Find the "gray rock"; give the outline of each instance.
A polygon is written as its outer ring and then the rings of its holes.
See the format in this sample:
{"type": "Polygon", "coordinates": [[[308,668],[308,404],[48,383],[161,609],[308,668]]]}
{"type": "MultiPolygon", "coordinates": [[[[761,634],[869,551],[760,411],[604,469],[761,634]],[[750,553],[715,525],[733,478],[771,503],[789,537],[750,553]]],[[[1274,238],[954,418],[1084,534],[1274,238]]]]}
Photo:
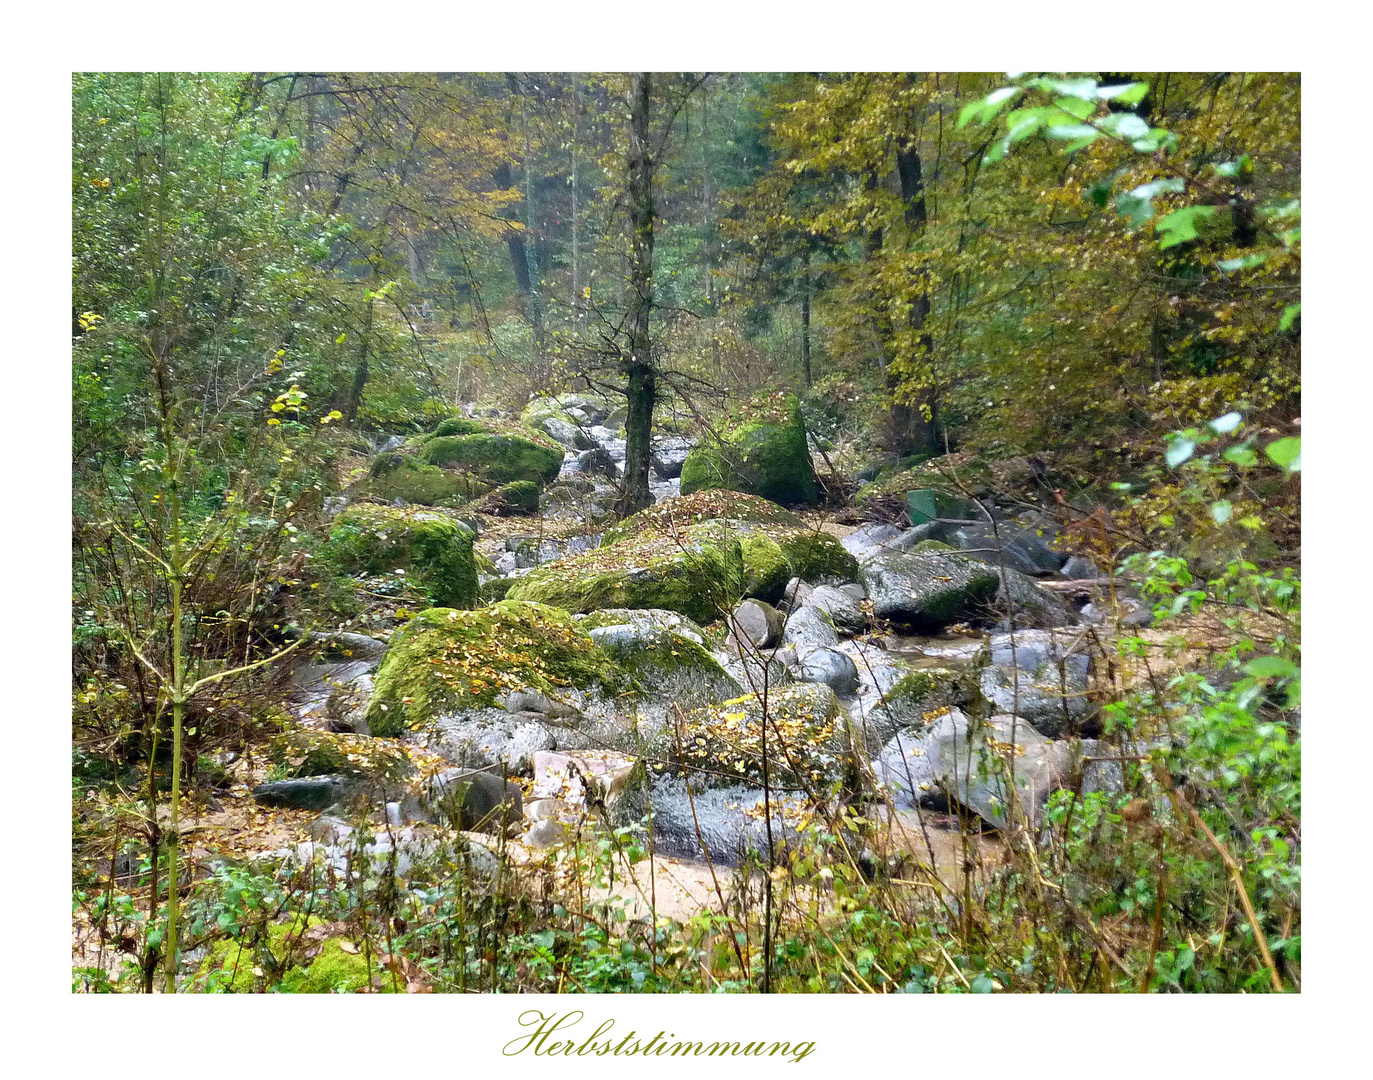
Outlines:
{"type": "Polygon", "coordinates": [[[824,613],[838,630],[852,634],[860,633],[866,628],[867,618],[859,607],[857,601],[847,592],[835,587],[823,585],[815,588],[805,602],[807,606],[813,607],[824,613]]]}
{"type": "Polygon", "coordinates": [[[913,808],[916,804],[935,805],[946,799],[962,805],[1000,829],[1007,828],[1009,799],[1006,763],[1013,760],[1018,798],[1033,828],[1037,828],[1043,804],[1051,792],[1073,776],[1073,754],[1081,752],[1075,743],[1055,743],[1041,736],[1026,722],[1000,713],[981,723],[972,721],[959,710],[952,710],[924,729],[909,729],[896,735],[873,761],[876,777],[885,784],[898,808],[913,808]],[[1011,743],[1013,726],[1015,751],[1012,755],[1002,748],[1011,743]]]}
{"type": "Polygon", "coordinates": [[[790,666],[799,681],[826,684],[840,697],[852,697],[859,687],[859,676],[854,660],[844,653],[828,647],[802,645],[779,652],[779,657],[790,666]]]}
{"type": "MultiPolygon", "coordinates": [[[[660,854],[698,860],[705,851],[716,865],[735,866],[746,854],[767,852],[767,832],[762,791],[742,784],[711,787],[693,781],[689,797],[684,779],[677,777],[656,777],[650,781],[655,848],[660,854]]],[[[803,799],[799,796],[773,790],[769,803],[773,840],[779,851],[798,843],[797,823],[802,819],[803,799]]],[[[623,800],[612,821],[619,826],[638,822],[648,810],[641,795],[623,800]]]]}
{"type": "Polygon", "coordinates": [[[269,807],[319,811],[324,811],[347,800],[356,787],[346,778],[337,776],[316,776],[310,777],[268,782],[256,786],[251,793],[255,801],[269,807]]]}
{"type": "Polygon", "coordinates": [[[1008,712],[1013,709],[1043,735],[1054,736],[1064,733],[1075,733],[1096,717],[1099,707],[1087,697],[1091,666],[1090,639],[1079,631],[1027,630],[1014,635],[1016,662],[1012,664],[1011,634],[995,634],[990,641],[990,664],[982,670],[980,684],[982,693],[997,709],[1008,712]]]}
{"type": "Polygon", "coordinates": [[[1009,524],[998,526],[995,530],[989,525],[967,525],[953,530],[949,537],[950,542],[963,551],[993,566],[1000,566],[1003,554],[1006,567],[1033,576],[1041,576],[1058,572],[1067,559],[1063,553],[1052,549],[1038,530],[1019,528],[1009,524]]]}
{"type": "Polygon", "coordinates": [[[508,712],[513,714],[528,712],[544,714],[550,714],[553,709],[553,702],[545,695],[533,689],[526,688],[519,690],[511,691],[504,700],[504,706],[508,712]]]}
{"type": "Polygon", "coordinates": [[[592,445],[590,438],[579,428],[568,420],[554,416],[550,416],[543,419],[540,424],[540,428],[552,438],[566,448],[580,450],[590,449],[592,445]]]}
{"type": "Polygon", "coordinates": [[[750,649],[758,650],[771,648],[780,639],[785,623],[785,617],[770,605],[756,599],[746,599],[736,606],[731,617],[731,632],[738,646],[745,650],[750,649]]]}
{"type": "MultiPolygon", "coordinates": [[[[1071,609],[1061,595],[1041,588],[1033,577],[1007,568],[1004,581],[999,581],[996,596],[989,609],[1006,619],[1013,607],[1017,628],[1050,629],[1075,625],[1081,621],[1078,614],[1071,609]]],[[[1001,629],[1009,629],[1008,624],[1001,629]]]]}
{"type": "Polygon", "coordinates": [[[901,535],[902,530],[895,526],[887,524],[871,523],[860,527],[840,541],[843,547],[861,561],[866,558],[878,553],[887,545],[901,535]]]}
{"type": "Polygon", "coordinates": [[[537,751],[556,749],[564,732],[563,724],[544,714],[528,712],[512,714],[501,708],[479,708],[439,717],[435,722],[431,748],[456,765],[472,768],[499,766],[518,773],[531,766],[533,756],[537,751]]]}
{"type": "Polygon", "coordinates": [[[833,625],[824,613],[817,608],[809,606],[803,606],[794,611],[787,620],[782,639],[785,645],[830,647],[839,644],[839,637],[833,625]]]}
{"type": "Polygon", "coordinates": [[[619,470],[613,457],[607,450],[601,447],[595,447],[578,454],[572,467],[572,472],[588,475],[601,475],[613,478],[619,476],[619,470]]]}
{"type": "Polygon", "coordinates": [[[1000,583],[1000,576],[988,566],[962,555],[935,553],[889,553],[876,555],[860,564],[860,577],[873,603],[874,616],[926,630],[940,629],[961,620],[977,617],[996,593],[1000,583]]]}
{"type": "Polygon", "coordinates": [[[405,442],[405,438],[400,435],[391,435],[382,442],[377,448],[378,453],[388,452],[398,449],[403,446],[405,442]]]}
{"type": "Polygon", "coordinates": [[[425,797],[426,808],[461,829],[470,831],[517,832],[522,829],[523,799],[520,787],[489,771],[451,769],[435,775],[429,782],[425,797]]]}
{"type": "Polygon", "coordinates": [[[796,577],[790,578],[777,605],[779,610],[790,611],[804,604],[806,599],[813,590],[814,586],[796,577]]]}
{"type": "Polygon", "coordinates": [[[861,601],[867,598],[867,594],[865,589],[861,583],[853,582],[837,586],[839,590],[856,602],[861,601]]]}
{"type": "Polygon", "coordinates": [[[1064,563],[1059,572],[1066,578],[1070,580],[1080,580],[1093,579],[1100,576],[1100,572],[1094,563],[1086,557],[1074,555],[1064,563]]]}

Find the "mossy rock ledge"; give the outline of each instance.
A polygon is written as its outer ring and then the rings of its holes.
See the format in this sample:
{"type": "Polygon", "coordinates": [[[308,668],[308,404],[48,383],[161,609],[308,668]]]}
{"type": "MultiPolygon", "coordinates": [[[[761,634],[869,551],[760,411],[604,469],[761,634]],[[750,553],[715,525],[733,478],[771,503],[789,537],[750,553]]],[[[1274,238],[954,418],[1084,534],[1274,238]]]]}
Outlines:
{"type": "Polygon", "coordinates": [[[689,451],[681,473],[681,490],[684,495],[703,490],[724,489],[754,494],[784,505],[817,505],[820,494],[809,453],[806,431],[796,395],[780,393],[752,400],[729,422],[719,439],[705,440],[689,451]]]}
{"type": "Polygon", "coordinates": [[[611,608],[648,608],[675,611],[703,624],[712,621],[731,608],[742,594],[744,574],[739,538],[709,522],[677,537],[649,530],[600,548],[546,563],[515,581],[506,597],[552,605],[578,614],[611,608]]]}
{"type": "Polygon", "coordinates": [[[607,547],[629,537],[652,533],[665,536],[688,536],[702,534],[732,534],[738,537],[743,565],[741,596],[756,597],[770,603],[780,599],[791,576],[818,583],[853,581],[858,577],[858,562],[835,537],[811,527],[800,516],[764,498],[731,491],[710,490],[665,500],[626,519],[605,534],[602,544],[607,547]]]}
{"type": "Polygon", "coordinates": [[[502,709],[505,697],[514,690],[532,689],[554,701],[570,701],[572,711],[583,706],[587,695],[610,699],[632,688],[629,679],[566,612],[542,604],[504,600],[478,610],[434,608],[420,612],[395,634],[377,675],[367,718],[374,735],[395,735],[428,729],[442,716],[480,709],[502,709]]]}
{"type": "Polygon", "coordinates": [[[469,608],[477,604],[477,574],[472,545],[473,533],[459,522],[438,512],[370,505],[357,505],[346,509],[336,519],[320,558],[348,574],[377,574],[403,569],[428,589],[434,602],[441,606],[469,608]]]}

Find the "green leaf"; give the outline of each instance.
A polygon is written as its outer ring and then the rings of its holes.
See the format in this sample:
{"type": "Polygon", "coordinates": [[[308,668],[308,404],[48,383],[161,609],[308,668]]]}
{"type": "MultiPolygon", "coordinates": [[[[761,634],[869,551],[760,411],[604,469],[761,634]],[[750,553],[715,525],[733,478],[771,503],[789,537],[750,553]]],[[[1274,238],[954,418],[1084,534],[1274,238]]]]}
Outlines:
{"type": "Polygon", "coordinates": [[[1285,332],[1291,327],[1301,312],[1301,302],[1285,306],[1280,320],[1279,327],[1279,332],[1285,332]]]}
{"type": "Polygon", "coordinates": [[[1217,524],[1223,525],[1230,519],[1233,509],[1231,502],[1227,500],[1221,500],[1212,504],[1211,509],[1211,515],[1217,524]]]}
{"type": "Polygon", "coordinates": [[[1033,81],[1031,85],[1046,92],[1082,99],[1091,102],[1096,100],[1098,84],[1095,79],[1085,78],[1070,80],[1063,80],[1048,78],[1040,78],[1033,81]]]}
{"type": "Polygon", "coordinates": [[[1236,411],[1231,411],[1221,417],[1209,422],[1209,426],[1216,432],[1222,434],[1227,434],[1235,430],[1242,420],[1242,415],[1236,411]]]}
{"type": "Polygon", "coordinates": [[[1173,441],[1166,452],[1165,460],[1170,467],[1176,468],[1189,459],[1195,450],[1196,443],[1191,438],[1178,438],[1173,441]]]}
{"type": "Polygon", "coordinates": [[[1119,138],[1130,140],[1135,140],[1146,136],[1150,130],[1146,121],[1134,113],[1114,113],[1100,120],[1099,126],[1119,138]]]}
{"type": "Polygon", "coordinates": [[[994,988],[993,980],[984,974],[979,974],[970,982],[970,991],[975,994],[988,994],[993,992],[994,988]]]}
{"type": "Polygon", "coordinates": [[[1241,467],[1252,467],[1258,463],[1257,453],[1250,447],[1246,445],[1228,447],[1221,456],[1226,460],[1241,467]]]}
{"type": "Polygon", "coordinates": [[[1131,105],[1139,104],[1147,95],[1149,88],[1149,84],[1145,82],[1134,82],[1132,83],[1098,87],[1095,95],[1101,100],[1112,100],[1131,105]]]}
{"type": "Polygon", "coordinates": [[[1045,128],[1044,135],[1049,138],[1059,140],[1076,140],[1085,145],[1089,144],[1099,136],[1097,129],[1087,124],[1053,124],[1045,128]]]}
{"type": "Polygon", "coordinates": [[[1096,110],[1095,102],[1089,99],[1070,97],[1061,97],[1054,100],[1054,106],[1078,120],[1084,120],[1091,116],[1096,110]]]}
{"type": "Polygon", "coordinates": [[[1274,655],[1269,655],[1255,658],[1246,663],[1243,669],[1247,674],[1256,678],[1286,678],[1298,674],[1298,668],[1290,660],[1274,655]]]}
{"type": "Polygon", "coordinates": [[[1165,178],[1141,185],[1130,191],[1119,196],[1117,202],[1118,213],[1129,219],[1129,228],[1134,231],[1140,228],[1153,218],[1155,213],[1152,203],[1153,198],[1162,193],[1182,193],[1186,187],[1186,181],[1180,178],[1165,178]]]}
{"type": "Polygon", "coordinates": [[[1164,234],[1159,244],[1161,250],[1198,238],[1198,234],[1196,226],[1197,222],[1209,219],[1214,211],[1215,207],[1202,205],[1182,208],[1171,213],[1160,219],[1155,226],[1156,233],[1164,234]]]}
{"type": "Polygon", "coordinates": [[[1276,441],[1265,448],[1265,452],[1270,459],[1290,472],[1300,471],[1301,438],[1288,436],[1276,441]]]}

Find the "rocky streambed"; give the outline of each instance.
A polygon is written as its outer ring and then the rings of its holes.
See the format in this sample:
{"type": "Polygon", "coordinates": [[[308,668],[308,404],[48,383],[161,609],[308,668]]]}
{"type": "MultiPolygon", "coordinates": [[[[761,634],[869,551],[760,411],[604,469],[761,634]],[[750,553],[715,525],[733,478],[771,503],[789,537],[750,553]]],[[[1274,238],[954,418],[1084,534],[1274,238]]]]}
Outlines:
{"type": "Polygon", "coordinates": [[[391,844],[421,844],[407,829],[438,819],[536,851],[559,844],[590,819],[625,826],[650,816],[659,852],[728,863],[767,842],[766,802],[774,843],[796,836],[818,798],[889,801],[898,814],[917,807],[962,808],[995,827],[1007,826],[1005,780],[977,766],[984,752],[1014,759],[1015,784],[1032,825],[1052,789],[1118,784],[1094,753],[1104,596],[1095,566],[1063,554],[1043,519],[952,499],[919,525],[834,526],[819,510],[800,515],[755,494],[716,487],[679,494],[692,444],[677,436],[655,446],[654,506],[618,524],[597,528],[623,466],[624,440],[589,414],[572,430],[551,414],[542,429],[567,443],[556,477],[539,497],[541,519],[522,519],[495,545],[481,534],[490,519],[408,505],[345,509],[337,519],[361,565],[370,547],[385,547],[379,563],[403,564],[447,603],[416,614],[384,641],[362,635],[332,635],[295,673],[299,727],[280,756],[280,777],[255,789],[259,802],[321,811],[318,839],[292,856],[338,860],[349,815],[369,811],[398,829],[391,844]],[[768,798],[761,787],[764,723],[771,734],[768,798]]]}

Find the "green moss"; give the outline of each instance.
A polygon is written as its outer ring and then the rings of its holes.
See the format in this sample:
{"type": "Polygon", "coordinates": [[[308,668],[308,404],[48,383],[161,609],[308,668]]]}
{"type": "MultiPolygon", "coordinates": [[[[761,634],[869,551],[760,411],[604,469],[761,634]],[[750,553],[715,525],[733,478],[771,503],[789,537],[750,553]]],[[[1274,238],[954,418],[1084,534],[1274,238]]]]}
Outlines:
{"type": "Polygon", "coordinates": [[[271,991],[286,993],[354,993],[373,984],[383,993],[394,992],[391,981],[373,960],[370,967],[363,952],[349,953],[342,948],[344,938],[330,937],[317,944],[287,941],[288,933],[322,924],[321,918],[296,916],[287,922],[272,924],[253,942],[237,938],[222,939],[214,944],[194,977],[198,989],[212,992],[249,993],[271,991]],[[281,965],[289,958],[295,961],[281,973],[281,965]]]}
{"type": "Polygon", "coordinates": [[[479,585],[479,597],[485,604],[491,604],[506,598],[510,588],[515,579],[504,577],[493,577],[479,585]]]}
{"type": "Polygon", "coordinates": [[[480,422],[464,418],[451,417],[440,422],[431,434],[436,437],[473,434],[482,432],[486,430],[480,422]]]}
{"type": "Polygon", "coordinates": [[[937,552],[946,552],[955,551],[956,549],[945,543],[934,540],[925,540],[919,542],[910,549],[910,553],[915,554],[937,552]]]}
{"type": "Polygon", "coordinates": [[[607,533],[601,545],[606,548],[628,537],[650,535],[697,538],[727,531],[739,536],[743,569],[741,594],[771,601],[779,599],[790,577],[797,576],[810,581],[825,578],[852,580],[857,576],[857,562],[832,535],[810,528],[802,517],[762,498],[736,492],[706,491],[663,501],[629,518],[607,533]]]}
{"type": "Polygon", "coordinates": [[[562,448],[536,441],[536,433],[528,430],[525,435],[484,432],[462,435],[435,437],[425,442],[419,451],[426,462],[436,466],[452,466],[497,484],[504,484],[521,480],[548,483],[556,478],[561,468],[563,457],[562,448]]]}
{"type": "Polygon", "coordinates": [[[397,453],[378,455],[371,468],[371,477],[366,490],[375,497],[389,502],[397,498],[405,502],[429,506],[459,506],[471,496],[472,484],[467,479],[421,462],[414,457],[397,453]]]}
{"type": "Polygon", "coordinates": [[[696,526],[688,537],[671,537],[650,530],[599,549],[547,563],[516,580],[508,595],[513,599],[532,600],[561,607],[571,612],[588,612],[606,608],[655,608],[676,611],[699,622],[709,622],[730,609],[742,594],[743,567],[739,541],[725,530],[707,526],[696,526]]]}
{"type": "Polygon", "coordinates": [[[435,608],[421,612],[394,636],[377,675],[367,720],[374,735],[396,735],[408,728],[420,728],[444,712],[493,705],[510,690],[530,686],[555,698],[566,688],[618,693],[627,687],[628,680],[565,611],[534,603],[505,600],[475,611],[435,608]]]}
{"type": "Polygon", "coordinates": [[[781,504],[815,505],[820,499],[807,444],[805,426],[795,394],[777,394],[748,403],[716,442],[701,442],[689,452],[680,478],[683,495],[707,489],[726,489],[755,494],[781,504]]]}
{"type": "Polygon", "coordinates": [[[475,566],[479,574],[491,576],[497,575],[499,572],[494,562],[484,554],[475,548],[473,552],[475,566]]]}
{"type": "Polygon", "coordinates": [[[347,508],[337,519],[320,558],[345,572],[375,574],[401,569],[413,574],[418,582],[427,588],[436,603],[454,607],[472,607],[477,600],[477,579],[472,547],[473,534],[461,524],[443,515],[396,508],[363,505],[347,508]]]}
{"type": "Polygon", "coordinates": [[[519,480],[503,485],[494,492],[489,501],[493,503],[498,512],[532,515],[538,513],[540,488],[537,483],[527,480],[519,480]]]}
{"type": "Polygon", "coordinates": [[[366,956],[360,951],[354,954],[343,951],[341,938],[328,938],[322,945],[318,953],[307,967],[293,967],[286,972],[279,985],[279,992],[302,994],[355,993],[371,985],[376,985],[381,993],[394,993],[397,986],[389,974],[378,966],[374,957],[370,968],[366,956]]]}

